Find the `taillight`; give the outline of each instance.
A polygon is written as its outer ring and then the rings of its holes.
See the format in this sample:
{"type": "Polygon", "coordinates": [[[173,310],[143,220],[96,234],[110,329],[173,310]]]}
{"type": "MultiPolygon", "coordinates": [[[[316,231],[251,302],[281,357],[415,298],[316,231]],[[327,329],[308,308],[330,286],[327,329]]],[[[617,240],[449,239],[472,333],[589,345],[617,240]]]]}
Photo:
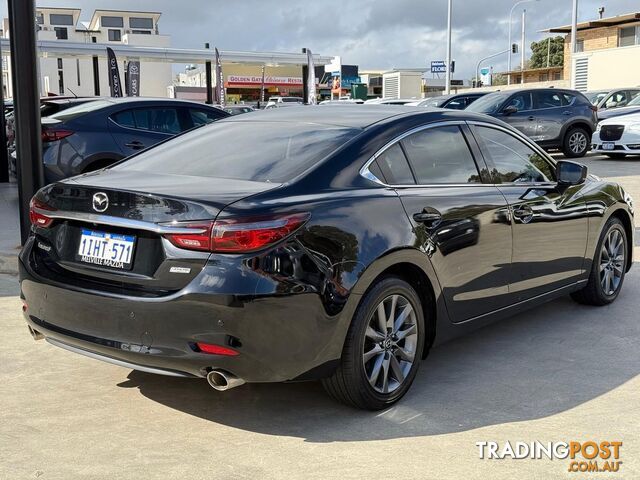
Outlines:
{"type": "Polygon", "coordinates": [[[48,217],[47,215],[42,212],[42,210],[49,211],[53,211],[54,209],[45,203],[33,197],[30,202],[30,209],[29,214],[30,220],[32,225],[43,228],[48,228],[53,222],[53,218],[48,217]],[[40,211],[36,211],[37,208],[40,211]]]}
{"type": "Polygon", "coordinates": [[[57,141],[72,135],[74,131],[62,129],[43,129],[41,133],[42,142],[44,143],[57,141]]]}
{"type": "Polygon", "coordinates": [[[177,234],[167,234],[166,238],[178,247],[192,250],[207,251],[222,253],[246,253],[256,251],[274,244],[285,238],[302,226],[311,216],[307,213],[287,215],[256,219],[225,219],[205,224],[180,224],[180,226],[190,229],[201,230],[197,233],[177,234]]]}

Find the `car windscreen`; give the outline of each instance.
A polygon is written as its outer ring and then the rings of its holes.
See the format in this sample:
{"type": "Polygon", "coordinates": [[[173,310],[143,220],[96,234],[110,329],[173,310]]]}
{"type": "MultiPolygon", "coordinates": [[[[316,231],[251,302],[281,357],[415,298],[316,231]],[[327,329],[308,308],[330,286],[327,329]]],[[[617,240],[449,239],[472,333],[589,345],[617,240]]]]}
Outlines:
{"type": "Polygon", "coordinates": [[[585,94],[587,98],[591,103],[591,104],[596,105],[606,96],[608,92],[606,91],[596,91],[592,92],[586,92],[585,94]]]}
{"type": "Polygon", "coordinates": [[[68,121],[80,116],[100,109],[109,106],[113,105],[113,103],[109,101],[105,100],[96,100],[78,105],[61,111],[49,117],[61,121],[68,121]]]}
{"type": "Polygon", "coordinates": [[[116,170],[130,170],[162,174],[225,178],[276,183],[283,183],[294,178],[337,149],[359,133],[359,129],[313,124],[300,124],[291,122],[219,121],[179,136],[113,167],[116,170]]]}
{"type": "Polygon", "coordinates": [[[497,111],[504,102],[511,94],[509,93],[493,93],[481,97],[476,100],[467,107],[465,111],[469,111],[479,113],[485,113],[487,114],[496,113],[497,111]]]}

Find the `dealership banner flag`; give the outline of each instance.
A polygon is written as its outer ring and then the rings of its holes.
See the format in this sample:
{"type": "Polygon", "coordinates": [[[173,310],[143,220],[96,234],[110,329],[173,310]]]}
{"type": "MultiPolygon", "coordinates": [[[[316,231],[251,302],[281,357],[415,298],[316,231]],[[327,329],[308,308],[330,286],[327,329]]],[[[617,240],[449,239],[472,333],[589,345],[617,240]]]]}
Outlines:
{"type": "Polygon", "coordinates": [[[308,85],[308,96],[307,103],[311,105],[317,105],[316,86],[315,69],[314,65],[313,56],[311,50],[307,48],[307,61],[308,65],[307,67],[308,73],[308,77],[307,81],[308,85]]]}
{"type": "Polygon", "coordinates": [[[122,97],[122,93],[120,77],[117,61],[115,54],[111,48],[107,46],[108,66],[109,79],[110,93],[111,97],[122,97]]]}
{"type": "Polygon", "coordinates": [[[140,95],[140,61],[130,61],[127,63],[126,86],[126,91],[128,96],[132,96],[136,97],[140,95]]]}
{"type": "Polygon", "coordinates": [[[216,101],[220,106],[225,107],[225,94],[224,81],[219,51],[215,47],[215,60],[216,82],[216,90],[215,88],[216,96],[216,101]]]}
{"type": "Polygon", "coordinates": [[[262,68],[262,73],[260,95],[260,100],[259,102],[260,104],[264,103],[265,99],[265,65],[263,65],[262,68]]]}

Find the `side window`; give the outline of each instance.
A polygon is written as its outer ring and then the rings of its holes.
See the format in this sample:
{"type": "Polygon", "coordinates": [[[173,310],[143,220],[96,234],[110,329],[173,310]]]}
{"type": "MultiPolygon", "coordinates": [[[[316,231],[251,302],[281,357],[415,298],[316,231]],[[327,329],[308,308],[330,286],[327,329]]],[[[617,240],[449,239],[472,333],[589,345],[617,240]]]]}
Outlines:
{"type": "Polygon", "coordinates": [[[531,101],[531,97],[530,93],[526,92],[522,92],[513,96],[507,101],[503,107],[503,109],[507,107],[512,106],[516,107],[518,111],[529,110],[532,108],[531,101]]]}
{"type": "Polygon", "coordinates": [[[574,95],[567,93],[563,93],[562,96],[564,100],[564,105],[569,106],[571,106],[575,100],[576,99],[575,95],[574,95]]]}
{"type": "Polygon", "coordinates": [[[625,92],[616,92],[607,99],[605,103],[605,108],[619,107],[623,106],[627,104],[627,97],[625,92]]]}
{"type": "Polygon", "coordinates": [[[119,125],[125,127],[132,128],[136,128],[136,127],[133,115],[132,110],[126,110],[113,114],[111,117],[114,122],[119,125]]]}
{"type": "Polygon", "coordinates": [[[486,127],[477,127],[475,131],[484,153],[493,164],[492,169],[493,178],[496,183],[534,183],[555,181],[555,173],[552,165],[533,149],[513,136],[497,129],[486,127]]]}
{"type": "Polygon", "coordinates": [[[402,144],[415,174],[418,184],[444,184],[477,183],[481,182],[478,170],[465,138],[458,126],[443,126],[429,129],[415,133],[402,140],[402,144]]]}
{"type": "Polygon", "coordinates": [[[630,100],[630,101],[633,100],[638,97],[639,94],[640,96],[640,90],[632,90],[628,92],[630,100]]]}
{"type": "MultiPolygon", "coordinates": [[[[388,184],[395,185],[411,185],[415,184],[414,178],[406,158],[399,144],[394,144],[377,157],[376,162],[388,184]]],[[[369,170],[376,176],[376,172],[372,169],[369,170]]]]}
{"type": "Polygon", "coordinates": [[[465,108],[467,106],[465,97],[460,97],[453,100],[448,103],[446,108],[451,109],[461,110],[465,108]]]}
{"type": "Polygon", "coordinates": [[[134,115],[136,128],[160,133],[171,134],[176,134],[181,132],[181,128],[176,108],[166,108],[161,107],[157,108],[139,109],[134,110],[134,115]]]}
{"type": "Polygon", "coordinates": [[[539,109],[553,108],[562,106],[562,102],[561,95],[557,92],[546,90],[542,90],[533,92],[534,104],[534,108],[539,109]]]}
{"type": "Polygon", "coordinates": [[[195,127],[210,123],[220,118],[220,117],[213,112],[203,110],[195,109],[189,109],[190,117],[194,127],[195,127]]]}

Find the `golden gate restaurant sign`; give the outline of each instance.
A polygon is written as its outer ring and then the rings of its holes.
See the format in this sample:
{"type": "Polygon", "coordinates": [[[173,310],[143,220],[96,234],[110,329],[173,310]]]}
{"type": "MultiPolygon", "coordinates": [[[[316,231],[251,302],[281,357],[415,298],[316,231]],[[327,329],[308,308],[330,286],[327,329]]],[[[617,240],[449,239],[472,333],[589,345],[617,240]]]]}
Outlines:
{"type": "MultiPolygon", "coordinates": [[[[237,86],[241,85],[260,86],[262,83],[262,76],[227,75],[227,79],[226,86],[237,86]]],[[[266,76],[264,81],[266,86],[302,86],[303,82],[302,77],[290,77],[266,76]]]]}

